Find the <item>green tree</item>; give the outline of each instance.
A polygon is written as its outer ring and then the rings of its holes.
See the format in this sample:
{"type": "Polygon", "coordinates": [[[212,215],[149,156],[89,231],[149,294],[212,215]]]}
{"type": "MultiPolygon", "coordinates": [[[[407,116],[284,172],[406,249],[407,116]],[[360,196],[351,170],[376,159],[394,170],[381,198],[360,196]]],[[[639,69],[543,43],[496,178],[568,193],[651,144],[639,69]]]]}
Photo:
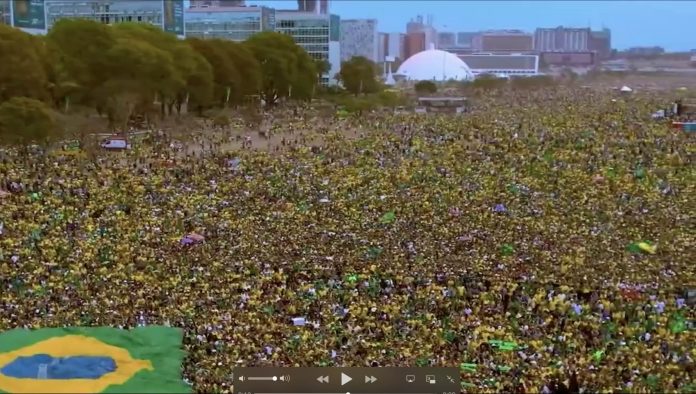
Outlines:
{"type": "Polygon", "coordinates": [[[166,69],[159,75],[158,81],[149,81],[155,83],[156,94],[160,104],[160,111],[163,116],[168,112],[172,114],[174,105],[185,99],[187,92],[187,81],[195,66],[195,60],[191,57],[197,55],[189,45],[177,39],[175,35],[170,34],[157,27],[151,25],[138,23],[121,23],[114,26],[118,38],[144,42],[162,51],[161,55],[166,53],[171,59],[162,66],[166,69]]]}
{"type": "Polygon", "coordinates": [[[325,59],[315,59],[314,62],[315,69],[317,74],[317,78],[318,82],[320,82],[322,77],[330,72],[331,68],[331,65],[329,61],[325,59]]]}
{"type": "MultiPolygon", "coordinates": [[[[110,77],[109,72],[111,68],[110,61],[104,54],[116,44],[116,38],[112,28],[106,25],[93,21],[78,19],[64,19],[58,21],[49,32],[47,36],[47,43],[50,51],[55,54],[55,66],[61,81],[71,83],[73,101],[88,105],[94,105],[100,110],[100,99],[98,89],[110,77]]],[[[56,96],[62,96],[59,92],[56,96]]]]}
{"type": "Polygon", "coordinates": [[[205,58],[212,68],[213,74],[213,93],[214,101],[224,105],[229,101],[233,87],[238,84],[240,74],[232,60],[217,40],[204,40],[195,38],[191,38],[186,40],[192,48],[203,57],[205,58]]]}
{"type": "Polygon", "coordinates": [[[191,48],[193,52],[190,59],[192,67],[186,78],[186,84],[185,95],[179,94],[177,98],[177,110],[181,111],[181,106],[185,103],[198,109],[200,115],[204,107],[208,106],[213,101],[214,93],[214,72],[212,67],[206,58],[191,48]]]}
{"type": "Polygon", "coordinates": [[[104,107],[109,115],[110,127],[125,129],[128,122],[135,113],[148,113],[158,93],[164,90],[169,92],[167,85],[175,78],[176,72],[171,55],[165,51],[154,46],[144,41],[124,37],[116,39],[116,44],[101,56],[109,60],[109,65],[107,69],[109,77],[103,81],[96,90],[104,107]]]}
{"type": "Polygon", "coordinates": [[[232,89],[231,96],[231,102],[235,104],[239,104],[243,102],[245,97],[257,94],[261,86],[261,71],[260,66],[253,53],[245,44],[227,40],[216,40],[218,44],[234,65],[238,72],[238,76],[232,89]]]}
{"type": "Polygon", "coordinates": [[[377,80],[377,75],[375,66],[373,62],[366,58],[361,56],[357,56],[341,64],[341,69],[338,76],[346,89],[355,95],[369,93],[373,93],[379,91],[379,84],[377,80]]]}
{"type": "Polygon", "coordinates": [[[26,33],[8,26],[0,24],[0,103],[13,97],[22,96],[45,100],[48,96],[47,92],[48,84],[47,74],[37,46],[39,40],[26,33]]]}
{"type": "Polygon", "coordinates": [[[307,99],[311,97],[316,81],[316,70],[312,59],[305,50],[296,44],[290,36],[273,32],[261,32],[250,37],[245,43],[250,49],[259,63],[261,72],[261,85],[260,94],[262,99],[270,106],[275,105],[280,98],[289,97],[300,99],[307,99]]]}
{"type": "Polygon", "coordinates": [[[424,81],[420,81],[416,83],[414,87],[417,94],[421,95],[426,94],[433,94],[437,92],[437,86],[433,81],[429,81],[425,80],[424,81]]]}
{"type": "Polygon", "coordinates": [[[57,126],[55,118],[49,107],[42,102],[31,98],[23,97],[14,97],[0,104],[0,139],[3,143],[26,145],[32,143],[44,144],[51,137],[57,135],[57,126]]]}

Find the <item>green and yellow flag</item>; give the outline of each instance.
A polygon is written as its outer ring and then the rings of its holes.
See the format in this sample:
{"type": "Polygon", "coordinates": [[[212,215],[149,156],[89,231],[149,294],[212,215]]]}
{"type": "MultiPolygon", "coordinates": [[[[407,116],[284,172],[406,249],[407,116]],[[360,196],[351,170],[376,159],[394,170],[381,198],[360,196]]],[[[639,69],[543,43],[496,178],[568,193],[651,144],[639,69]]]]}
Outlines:
{"type": "Polygon", "coordinates": [[[104,327],[49,328],[34,330],[18,329],[0,333],[0,392],[15,393],[94,393],[103,392],[126,393],[189,393],[192,389],[182,380],[181,367],[185,352],[181,349],[183,334],[182,329],[158,326],[152,326],[126,330],[104,327]]]}

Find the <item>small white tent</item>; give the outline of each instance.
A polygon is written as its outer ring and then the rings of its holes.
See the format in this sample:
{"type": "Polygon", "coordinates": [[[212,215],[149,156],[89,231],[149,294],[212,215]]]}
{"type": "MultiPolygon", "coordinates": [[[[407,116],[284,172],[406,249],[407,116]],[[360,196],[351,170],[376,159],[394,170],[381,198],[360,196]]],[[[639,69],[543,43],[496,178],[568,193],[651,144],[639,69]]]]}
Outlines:
{"type": "Polygon", "coordinates": [[[633,91],[633,89],[631,89],[631,88],[627,86],[624,86],[619,90],[623,93],[629,93],[633,91]]]}

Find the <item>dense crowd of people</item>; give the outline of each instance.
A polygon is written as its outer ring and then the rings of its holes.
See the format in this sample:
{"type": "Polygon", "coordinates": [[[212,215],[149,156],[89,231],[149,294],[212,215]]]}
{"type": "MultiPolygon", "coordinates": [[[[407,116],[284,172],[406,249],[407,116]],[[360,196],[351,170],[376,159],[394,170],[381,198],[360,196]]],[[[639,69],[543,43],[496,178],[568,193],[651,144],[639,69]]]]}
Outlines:
{"type": "Polygon", "coordinates": [[[85,156],[33,155],[7,148],[0,157],[0,330],[23,327],[171,325],[184,328],[187,353],[183,374],[197,392],[228,392],[233,384],[231,372],[234,366],[460,366],[463,392],[597,392],[615,391],[694,392],[696,351],[693,209],[694,199],[693,136],[649,118],[666,98],[657,94],[622,97],[589,89],[517,92],[479,98],[469,115],[374,114],[322,122],[303,112],[290,120],[278,119],[271,132],[283,139],[281,152],[253,151],[243,136],[244,149],[222,152],[222,137],[196,137],[205,148],[178,154],[170,143],[157,143],[95,158],[85,156]]]}

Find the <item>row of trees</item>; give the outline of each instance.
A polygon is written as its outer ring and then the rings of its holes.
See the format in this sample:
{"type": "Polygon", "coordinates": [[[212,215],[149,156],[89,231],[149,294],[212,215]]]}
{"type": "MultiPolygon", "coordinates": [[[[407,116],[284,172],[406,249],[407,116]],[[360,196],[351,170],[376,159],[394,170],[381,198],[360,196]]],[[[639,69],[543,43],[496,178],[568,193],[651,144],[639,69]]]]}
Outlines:
{"type": "MultiPolygon", "coordinates": [[[[2,105],[14,99],[10,106],[18,105],[17,97],[26,105],[29,98],[57,111],[66,111],[74,104],[91,108],[108,117],[110,125],[116,129],[123,129],[134,116],[150,117],[156,114],[163,116],[180,111],[185,104],[200,111],[210,107],[242,104],[249,96],[258,96],[270,107],[284,98],[307,100],[315,94],[319,79],[329,68],[328,62],[314,60],[287,35],[271,32],[258,33],[242,43],[223,40],[178,39],[156,27],[144,24],[126,23],[108,26],[90,20],[60,20],[46,36],[33,36],[5,25],[0,26],[0,115],[2,105]]],[[[42,108],[33,101],[29,108],[42,108]]]]}

